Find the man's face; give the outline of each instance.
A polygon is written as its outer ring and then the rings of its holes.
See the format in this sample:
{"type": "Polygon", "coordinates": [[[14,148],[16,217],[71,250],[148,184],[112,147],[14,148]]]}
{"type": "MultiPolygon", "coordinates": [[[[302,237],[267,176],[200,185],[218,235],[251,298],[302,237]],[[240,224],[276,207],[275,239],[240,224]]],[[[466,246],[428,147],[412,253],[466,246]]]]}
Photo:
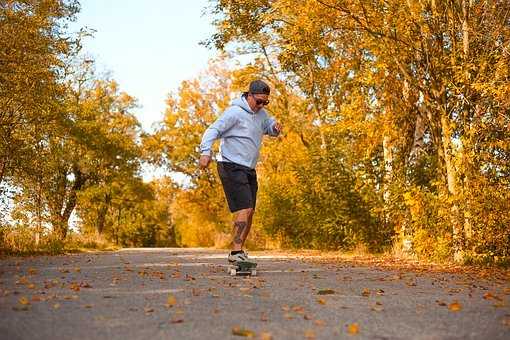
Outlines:
{"type": "Polygon", "coordinates": [[[263,107],[269,104],[269,95],[265,94],[249,94],[248,98],[248,102],[252,110],[252,111],[256,112],[260,110],[263,107]]]}

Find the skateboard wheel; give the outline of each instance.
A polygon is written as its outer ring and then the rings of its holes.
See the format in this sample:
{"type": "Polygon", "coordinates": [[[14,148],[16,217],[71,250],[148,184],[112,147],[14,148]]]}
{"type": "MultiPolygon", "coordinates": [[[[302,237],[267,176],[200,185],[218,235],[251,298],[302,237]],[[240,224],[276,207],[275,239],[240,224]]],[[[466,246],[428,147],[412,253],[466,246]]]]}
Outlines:
{"type": "Polygon", "coordinates": [[[237,272],[236,269],[232,269],[234,268],[230,269],[230,274],[231,276],[235,276],[237,272]]]}
{"type": "Polygon", "coordinates": [[[255,269],[251,271],[251,275],[254,276],[256,276],[257,272],[255,269]]]}

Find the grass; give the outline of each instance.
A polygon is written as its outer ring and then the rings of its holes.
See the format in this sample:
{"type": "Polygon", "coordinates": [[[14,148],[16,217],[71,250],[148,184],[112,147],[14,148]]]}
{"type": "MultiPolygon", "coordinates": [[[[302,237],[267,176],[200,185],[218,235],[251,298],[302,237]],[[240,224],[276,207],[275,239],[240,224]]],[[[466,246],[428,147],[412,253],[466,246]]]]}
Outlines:
{"type": "Polygon", "coordinates": [[[26,256],[35,255],[58,255],[70,253],[93,251],[111,251],[121,248],[114,245],[99,234],[88,234],[84,235],[78,233],[70,232],[64,241],[61,240],[50,233],[43,234],[38,239],[32,228],[2,228],[0,231],[0,255],[26,256]]]}

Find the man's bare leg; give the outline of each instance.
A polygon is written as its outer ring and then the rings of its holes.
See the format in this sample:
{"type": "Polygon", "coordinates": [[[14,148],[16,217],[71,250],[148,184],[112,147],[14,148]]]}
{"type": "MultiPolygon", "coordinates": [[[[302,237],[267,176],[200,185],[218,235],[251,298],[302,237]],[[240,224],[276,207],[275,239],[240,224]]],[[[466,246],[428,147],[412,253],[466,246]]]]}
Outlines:
{"type": "Polygon", "coordinates": [[[251,228],[253,216],[254,214],[254,209],[251,209],[248,216],[247,225],[244,232],[241,237],[242,241],[242,246],[243,248],[251,228]]]}
{"type": "Polygon", "coordinates": [[[252,207],[247,209],[243,209],[236,212],[234,220],[234,230],[233,247],[232,251],[239,251],[241,250],[248,233],[251,226],[251,218],[249,217],[253,215],[253,211],[252,207]],[[250,225],[248,224],[250,220],[250,225]]]}

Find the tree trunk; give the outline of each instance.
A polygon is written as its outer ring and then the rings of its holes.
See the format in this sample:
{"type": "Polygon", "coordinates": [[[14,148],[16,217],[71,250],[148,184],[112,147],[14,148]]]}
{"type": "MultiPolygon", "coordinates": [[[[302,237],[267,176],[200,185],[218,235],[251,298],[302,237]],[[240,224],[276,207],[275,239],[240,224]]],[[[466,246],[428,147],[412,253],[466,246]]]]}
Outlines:
{"type": "Polygon", "coordinates": [[[100,208],[98,213],[97,224],[97,230],[100,235],[104,232],[105,226],[106,215],[110,206],[111,200],[111,195],[112,194],[108,193],[105,196],[104,201],[100,208]]]}
{"type": "Polygon", "coordinates": [[[386,132],[383,137],[383,147],[384,169],[383,192],[383,196],[385,215],[385,223],[389,223],[390,198],[390,184],[392,180],[393,174],[393,153],[391,148],[391,144],[389,135],[386,132]]]}
{"type": "Polygon", "coordinates": [[[452,129],[449,121],[444,112],[441,117],[442,141],[442,148],[446,171],[447,179],[448,196],[451,201],[451,205],[452,212],[450,216],[450,221],[452,226],[454,254],[454,260],[457,262],[461,262],[463,258],[464,243],[463,230],[458,202],[457,173],[453,163],[452,146],[452,129]]]}
{"type": "Polygon", "coordinates": [[[62,241],[66,238],[68,230],[68,222],[71,215],[76,205],[77,197],[77,193],[83,186],[85,184],[86,178],[76,164],[73,167],[73,171],[75,178],[73,184],[67,197],[68,198],[64,197],[65,202],[62,202],[64,207],[63,211],[54,211],[53,214],[52,223],[53,229],[56,234],[62,241]]]}
{"type": "Polygon", "coordinates": [[[410,166],[415,166],[420,158],[423,152],[424,141],[424,137],[426,129],[426,123],[425,125],[426,120],[423,112],[419,109],[416,119],[414,133],[413,144],[410,153],[410,166]]]}

